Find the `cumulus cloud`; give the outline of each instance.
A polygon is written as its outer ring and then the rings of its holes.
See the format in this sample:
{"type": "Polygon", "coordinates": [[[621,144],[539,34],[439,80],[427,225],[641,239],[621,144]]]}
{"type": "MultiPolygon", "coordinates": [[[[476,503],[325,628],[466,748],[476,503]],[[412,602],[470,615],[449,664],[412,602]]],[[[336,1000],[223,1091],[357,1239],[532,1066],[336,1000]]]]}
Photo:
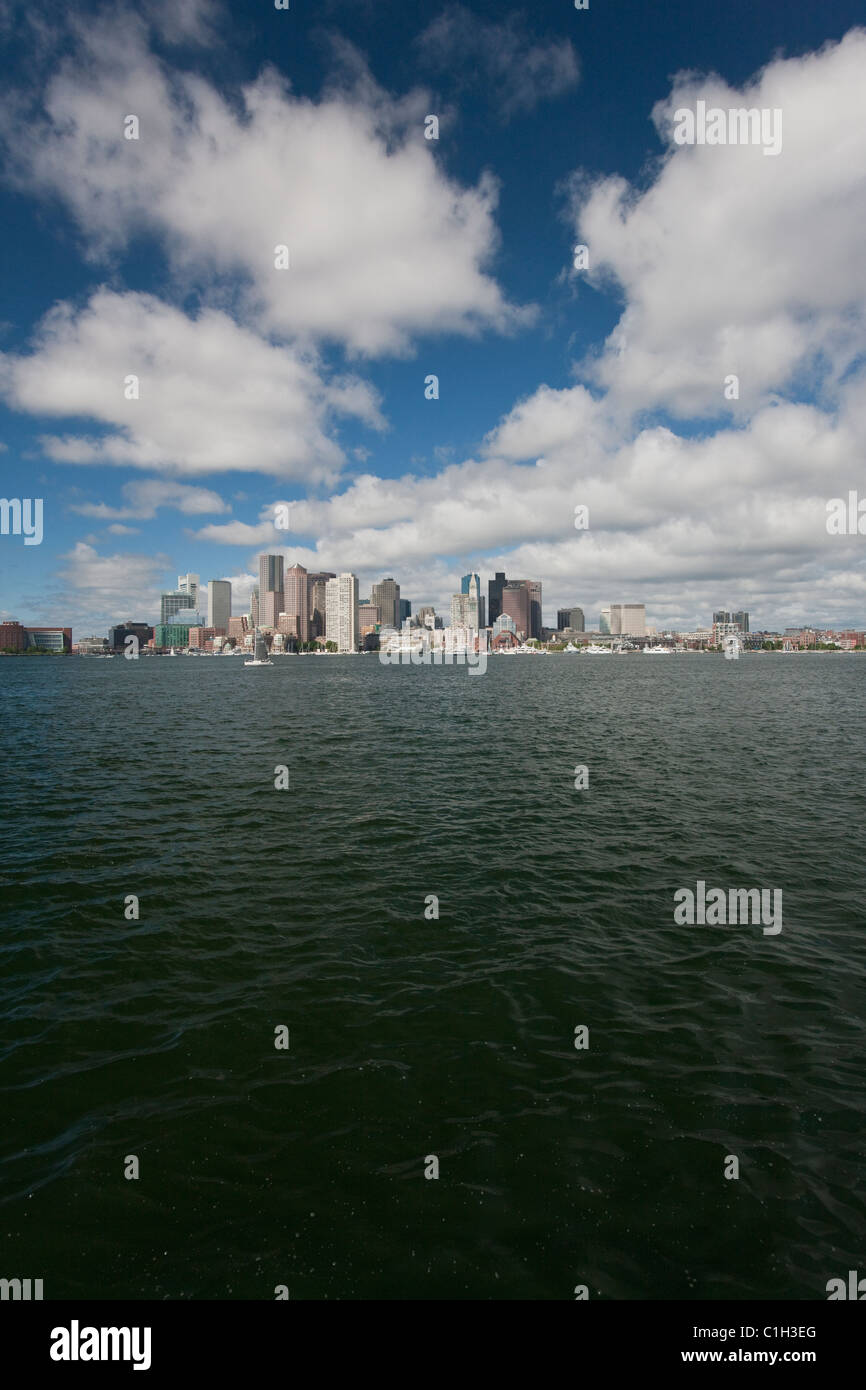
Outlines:
{"type": "MultiPolygon", "coordinates": [[[[112,507],[103,502],[70,504],[70,510],[79,514],[100,519],[126,519],[149,520],[157,516],[159,508],[171,508],[190,515],[221,513],[231,511],[230,507],[214,490],[156,479],[126,483],[121,490],[127,504],[121,507],[112,507]]],[[[133,529],[118,525],[109,527],[110,532],[120,534],[133,529]]]]}
{"type": "Polygon", "coordinates": [[[773,61],[741,92],[716,77],[681,76],[652,115],[666,148],[658,174],[643,192],[618,177],[574,182],[577,239],[589,247],[591,275],[600,287],[612,279],[622,288],[627,305],[598,362],[585,370],[611,394],[611,404],[627,410],[664,407],[682,417],[750,414],[774,392],[832,392],[866,348],[866,265],[862,253],[862,228],[866,219],[866,134],[862,92],[866,31],[853,30],[840,42],[804,57],[773,61]],[[782,150],[770,159],[758,145],[676,145],[672,139],[676,110],[695,110],[698,98],[710,107],[776,109],[782,112],[782,150]],[[739,376],[740,402],[724,400],[724,379],[739,376]]]}
{"type": "Polygon", "coordinates": [[[265,332],[337,342],[358,353],[407,352],[416,332],[478,333],[481,329],[509,330],[527,316],[507,303],[488,268],[497,245],[495,180],[485,174],[475,187],[463,187],[444,173],[423,133],[428,98],[422,93],[393,99],[363,73],[351,87],[333,88],[319,102],[297,97],[275,70],[269,68],[231,100],[202,77],[167,68],[147,47],[145,23],[131,15],[80,33],[77,53],[63,61],[48,84],[41,114],[8,97],[0,123],[14,180],[22,187],[61,197],[70,209],[92,255],[103,256],[150,232],[162,238],[174,268],[186,283],[207,287],[236,276],[243,314],[265,332]],[[123,133],[126,114],[138,117],[139,139],[126,140],[123,133]],[[289,269],[276,269],[275,247],[288,247],[289,269]]]}
{"type": "Polygon", "coordinates": [[[543,101],[561,96],[577,84],[579,77],[579,63],[571,41],[560,37],[533,43],[521,14],[510,14],[501,22],[484,20],[461,4],[451,4],[419,35],[418,44],[422,57],[434,67],[447,70],[460,84],[475,81],[492,95],[505,121],[521,111],[529,112],[543,101]]]}
{"type": "Polygon", "coordinates": [[[307,479],[334,479],[344,461],[343,452],[327,429],[334,413],[348,414],[379,430],[384,426],[373,388],[351,377],[323,379],[316,355],[293,348],[274,346],[217,310],[204,310],[194,319],[147,294],[120,294],[102,288],[79,311],[64,302],[49,312],[38,329],[32,353],[0,356],[0,390],[13,408],[44,416],[89,417],[106,427],[105,434],[50,436],[41,440],[45,452],[57,462],[123,465],[175,474],[201,475],[227,471],[253,471],[307,479]],[[138,399],[127,398],[127,378],[138,377],[138,399]]]}

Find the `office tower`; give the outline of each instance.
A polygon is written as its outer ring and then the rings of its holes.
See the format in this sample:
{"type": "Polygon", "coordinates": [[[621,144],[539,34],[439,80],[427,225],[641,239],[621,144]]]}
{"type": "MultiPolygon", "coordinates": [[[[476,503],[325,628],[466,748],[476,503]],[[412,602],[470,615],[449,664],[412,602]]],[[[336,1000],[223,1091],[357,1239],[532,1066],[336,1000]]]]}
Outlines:
{"type": "Polygon", "coordinates": [[[309,639],[309,576],[305,567],[297,564],[286,569],[284,581],[284,597],[283,612],[288,615],[297,619],[295,633],[299,640],[306,643],[309,639]]]}
{"type": "Polygon", "coordinates": [[[333,572],[310,572],[307,577],[308,587],[308,598],[310,614],[310,638],[324,637],[326,621],[326,586],[328,581],[336,577],[333,572]]]}
{"type": "Polygon", "coordinates": [[[232,596],[232,589],[230,581],[216,580],[209,580],[207,587],[207,626],[225,633],[228,631],[228,623],[231,616],[232,596]]]}
{"type": "Polygon", "coordinates": [[[622,604],[621,609],[621,617],[620,630],[623,635],[634,637],[646,637],[646,617],[644,604],[622,604]]]}
{"type": "Polygon", "coordinates": [[[198,609],[198,598],[200,583],[200,578],[198,574],[187,573],[189,574],[178,576],[177,586],[177,590],[185,592],[189,597],[189,602],[186,606],[194,609],[198,609]]]}
{"type": "Polygon", "coordinates": [[[250,600],[250,625],[254,628],[259,625],[260,604],[259,601],[259,585],[254,585],[251,591],[250,600]]]}
{"type": "Polygon", "coordinates": [[[412,613],[412,602],[401,598],[399,605],[399,615],[401,627],[407,620],[411,619],[412,613]]]}
{"type": "Polygon", "coordinates": [[[502,612],[502,594],[506,579],[505,573],[496,571],[494,579],[488,581],[487,625],[492,627],[502,612]]]}
{"type": "Polygon", "coordinates": [[[603,634],[611,634],[611,609],[609,606],[602,609],[600,613],[599,624],[599,631],[603,634]]]}
{"type": "Polygon", "coordinates": [[[378,606],[368,601],[359,601],[358,608],[358,630],[361,637],[378,628],[380,624],[380,612],[378,606]]]}
{"type": "Polygon", "coordinates": [[[486,627],[485,616],[486,603],[482,593],[480,575],[470,573],[461,578],[461,594],[477,597],[477,603],[478,629],[486,627]]]}
{"type": "Polygon", "coordinates": [[[280,612],[285,611],[284,592],[284,563],[282,555],[262,554],[259,558],[259,615],[258,622],[261,626],[276,629],[280,612]]]}
{"type": "Polygon", "coordinates": [[[398,629],[400,625],[399,609],[400,597],[400,587],[392,577],[384,578],[380,583],[372,585],[371,602],[379,608],[381,619],[381,625],[398,629]]]}
{"type": "Polygon", "coordinates": [[[344,573],[326,582],[326,640],[335,642],[339,652],[353,652],[357,650],[358,638],[357,612],[358,606],[358,579],[354,574],[344,573]]]}
{"type": "Polygon", "coordinates": [[[531,624],[530,591],[524,581],[506,581],[503,586],[502,593],[502,615],[507,615],[512,619],[517,633],[522,640],[531,635],[531,624]]]}
{"type": "Polygon", "coordinates": [[[452,627],[464,627],[477,632],[483,625],[481,619],[481,608],[480,581],[477,576],[467,576],[469,583],[461,592],[452,596],[450,622],[452,627]]]}
{"type": "Polygon", "coordinates": [[[557,613],[557,629],[561,631],[567,629],[578,632],[585,632],[585,620],[583,610],[579,607],[559,609],[557,613]]]}
{"type": "Polygon", "coordinates": [[[523,580],[522,582],[527,589],[529,595],[530,631],[528,635],[534,638],[540,638],[542,626],[542,581],[523,580]]]}
{"type": "Polygon", "coordinates": [[[750,630],[749,623],[749,612],[741,610],[733,613],[733,621],[739,625],[740,629],[743,634],[748,634],[750,630]]]}
{"type": "Polygon", "coordinates": [[[161,595],[160,608],[160,623],[165,624],[171,622],[179,611],[188,609],[193,606],[191,602],[191,595],[187,589],[179,589],[175,591],[166,591],[161,595]]]}

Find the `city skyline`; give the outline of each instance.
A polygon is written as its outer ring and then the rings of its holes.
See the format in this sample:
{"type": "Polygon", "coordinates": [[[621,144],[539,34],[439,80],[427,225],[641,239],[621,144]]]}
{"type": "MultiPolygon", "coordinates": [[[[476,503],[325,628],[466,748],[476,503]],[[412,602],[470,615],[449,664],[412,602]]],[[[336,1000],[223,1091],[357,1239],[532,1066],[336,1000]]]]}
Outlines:
{"type": "Polygon", "coordinates": [[[325,39],[297,6],[279,16],[293,40],[273,48],[273,17],[253,5],[223,16],[219,38],[195,2],[172,20],[165,5],[148,0],[133,13],[93,7],[101,22],[84,25],[60,10],[49,37],[24,5],[18,7],[29,54],[0,102],[0,192],[9,251],[0,282],[8,308],[0,364],[0,468],[6,500],[44,503],[39,540],[3,533],[0,614],[93,629],[156,599],[181,570],[229,581],[245,607],[259,550],[280,551],[284,568],[357,573],[363,592],[389,574],[418,602],[446,611],[466,572],[541,576],[547,625],[561,605],[596,611],[617,595],[637,595],[660,626],[691,627],[719,601],[760,612],[773,629],[811,620],[834,626],[861,621],[866,547],[862,533],[827,529],[827,504],[855,489],[862,448],[866,281],[859,244],[866,194],[851,172],[866,156],[860,102],[866,39],[855,4],[832,0],[796,18],[734,5],[724,26],[685,26],[675,9],[622,0],[614,27],[552,0],[519,14],[492,4],[410,15],[393,0],[380,0],[381,25],[366,23],[363,6],[328,11],[338,30],[325,39]],[[696,104],[783,109],[785,139],[772,159],[761,148],[679,144],[675,111],[696,104]],[[494,77],[503,51],[522,82],[512,91],[494,77]],[[620,78],[639,47],[640,73],[624,95],[620,78]],[[812,197],[810,171],[820,171],[822,198],[812,197]]]}

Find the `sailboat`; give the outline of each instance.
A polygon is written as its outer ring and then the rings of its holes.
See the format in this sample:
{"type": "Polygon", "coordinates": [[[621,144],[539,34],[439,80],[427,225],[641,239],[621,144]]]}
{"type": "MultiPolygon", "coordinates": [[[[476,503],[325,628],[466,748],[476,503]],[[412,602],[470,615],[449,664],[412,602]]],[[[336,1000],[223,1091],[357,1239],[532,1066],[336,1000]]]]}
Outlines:
{"type": "Polygon", "coordinates": [[[273,666],[273,662],[269,659],[267,646],[264,639],[261,635],[257,627],[254,636],[254,654],[252,660],[245,660],[244,664],[246,667],[257,666],[273,666]]]}

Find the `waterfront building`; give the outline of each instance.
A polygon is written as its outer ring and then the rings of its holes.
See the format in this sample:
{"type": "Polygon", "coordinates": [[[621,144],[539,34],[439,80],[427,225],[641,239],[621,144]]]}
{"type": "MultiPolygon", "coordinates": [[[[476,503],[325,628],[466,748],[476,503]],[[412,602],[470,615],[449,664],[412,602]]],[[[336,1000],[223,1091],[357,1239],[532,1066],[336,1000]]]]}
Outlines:
{"type": "Polygon", "coordinates": [[[234,639],[239,644],[243,644],[244,639],[249,630],[249,622],[246,615],[235,617],[231,617],[228,622],[227,633],[228,637],[234,639]]]}
{"type": "Polygon", "coordinates": [[[27,630],[18,620],[8,620],[0,623],[0,650],[17,652],[25,650],[28,644],[27,639],[27,630]]]}
{"type": "Polygon", "coordinates": [[[157,624],[154,629],[154,645],[156,649],[167,649],[173,647],[180,647],[185,648],[189,645],[190,637],[190,628],[188,624],[171,623],[157,624]]]}
{"type": "Polygon", "coordinates": [[[43,651],[60,652],[70,652],[72,645],[72,629],[67,627],[27,627],[27,647],[43,651]]]}
{"type": "Polygon", "coordinates": [[[602,631],[606,631],[613,635],[619,635],[633,637],[646,637],[646,617],[644,604],[631,604],[615,603],[602,610],[600,626],[602,631]]]}
{"type": "Polygon", "coordinates": [[[207,587],[207,626],[227,632],[232,606],[232,587],[230,581],[220,580],[209,580],[207,587]]]}
{"type": "Polygon", "coordinates": [[[76,646],[79,655],[102,655],[108,653],[108,639],[94,636],[79,638],[76,646]]]}
{"type": "Polygon", "coordinates": [[[343,573],[327,582],[326,591],[326,640],[335,642],[339,652],[355,652],[358,646],[358,577],[351,573],[343,573]]]}
{"type": "Polygon", "coordinates": [[[713,613],[713,624],[721,623],[724,624],[736,624],[736,625],[741,634],[749,634],[749,612],[744,610],[734,611],[718,610],[713,613]]]}
{"type": "Polygon", "coordinates": [[[225,629],[219,629],[209,626],[203,627],[190,627],[188,635],[188,644],[191,649],[208,650],[213,649],[216,638],[226,637],[225,629]]]}
{"type": "Polygon", "coordinates": [[[140,649],[145,647],[154,636],[154,628],[148,624],[129,620],[122,624],[115,625],[109,630],[108,641],[109,648],[113,651],[125,651],[127,639],[131,636],[136,638],[140,649]]]}
{"type": "Polygon", "coordinates": [[[391,576],[372,586],[371,602],[379,608],[382,626],[400,627],[400,586],[391,576]]]}

